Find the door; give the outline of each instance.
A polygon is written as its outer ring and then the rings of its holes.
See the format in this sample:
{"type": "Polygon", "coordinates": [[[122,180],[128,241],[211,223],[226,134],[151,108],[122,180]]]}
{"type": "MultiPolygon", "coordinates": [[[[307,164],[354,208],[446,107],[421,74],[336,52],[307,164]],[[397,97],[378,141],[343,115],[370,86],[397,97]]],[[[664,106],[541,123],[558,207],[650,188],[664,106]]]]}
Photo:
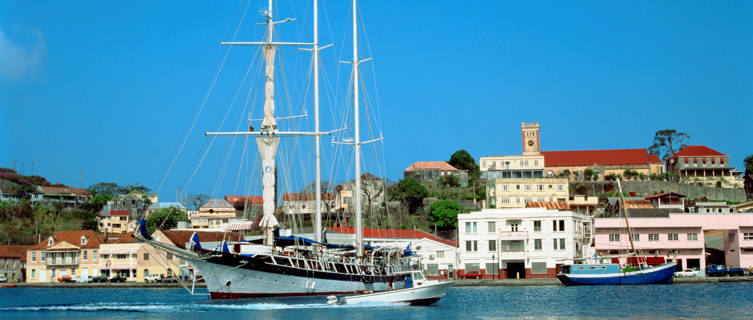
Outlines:
{"type": "Polygon", "coordinates": [[[82,268],[81,271],[81,278],[83,279],[87,279],[88,277],[88,269],[86,268],[82,268]]]}
{"type": "Polygon", "coordinates": [[[43,269],[40,269],[39,272],[38,278],[40,282],[46,282],[48,281],[47,276],[47,270],[43,269]]]}
{"type": "Polygon", "coordinates": [[[507,262],[507,278],[510,279],[525,279],[525,263],[523,262],[507,262]]]}

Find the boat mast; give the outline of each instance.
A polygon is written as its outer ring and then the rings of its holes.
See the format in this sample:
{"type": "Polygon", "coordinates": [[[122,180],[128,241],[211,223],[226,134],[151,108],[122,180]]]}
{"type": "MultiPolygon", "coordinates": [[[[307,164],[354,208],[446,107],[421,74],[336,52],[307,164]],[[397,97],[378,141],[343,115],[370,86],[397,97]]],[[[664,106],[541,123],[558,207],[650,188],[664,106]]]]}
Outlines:
{"type": "Polygon", "coordinates": [[[356,242],[356,257],[363,257],[363,238],[362,223],[361,200],[361,186],[360,149],[361,145],[360,138],[359,115],[359,71],[357,32],[357,0],[353,0],[353,83],[354,105],[354,126],[355,172],[355,187],[353,191],[355,196],[356,242]]]}
{"type": "Polygon", "coordinates": [[[321,182],[320,159],[320,137],[318,134],[320,129],[319,124],[319,55],[318,32],[318,9],[317,0],[313,0],[313,25],[313,48],[314,70],[314,103],[315,131],[317,134],[315,137],[315,163],[316,211],[314,223],[314,233],[316,241],[321,242],[322,238],[321,234],[322,230],[321,193],[321,182]]]}
{"type": "Polygon", "coordinates": [[[623,216],[626,222],[626,226],[628,237],[631,247],[631,253],[635,253],[635,249],[632,237],[632,233],[630,227],[628,218],[621,186],[620,179],[617,179],[618,188],[620,200],[621,202],[621,206],[620,206],[623,213],[623,216]]]}

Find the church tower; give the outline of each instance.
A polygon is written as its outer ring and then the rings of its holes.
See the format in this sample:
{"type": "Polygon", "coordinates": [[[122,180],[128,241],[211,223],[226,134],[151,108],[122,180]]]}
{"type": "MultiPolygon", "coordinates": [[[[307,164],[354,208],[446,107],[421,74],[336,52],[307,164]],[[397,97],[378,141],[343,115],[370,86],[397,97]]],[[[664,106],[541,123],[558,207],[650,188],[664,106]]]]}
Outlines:
{"type": "Polygon", "coordinates": [[[539,155],[540,148],[539,127],[539,123],[528,123],[522,122],[522,133],[523,151],[523,155],[539,155]]]}

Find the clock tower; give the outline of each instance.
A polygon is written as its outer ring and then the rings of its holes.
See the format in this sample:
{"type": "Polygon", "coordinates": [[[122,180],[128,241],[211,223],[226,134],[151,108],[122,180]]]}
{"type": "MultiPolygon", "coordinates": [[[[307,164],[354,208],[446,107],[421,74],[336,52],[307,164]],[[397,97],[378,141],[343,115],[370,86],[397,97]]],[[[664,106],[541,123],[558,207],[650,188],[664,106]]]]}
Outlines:
{"type": "Polygon", "coordinates": [[[528,123],[522,122],[522,133],[523,151],[523,155],[539,155],[540,148],[539,127],[539,123],[528,123]]]}

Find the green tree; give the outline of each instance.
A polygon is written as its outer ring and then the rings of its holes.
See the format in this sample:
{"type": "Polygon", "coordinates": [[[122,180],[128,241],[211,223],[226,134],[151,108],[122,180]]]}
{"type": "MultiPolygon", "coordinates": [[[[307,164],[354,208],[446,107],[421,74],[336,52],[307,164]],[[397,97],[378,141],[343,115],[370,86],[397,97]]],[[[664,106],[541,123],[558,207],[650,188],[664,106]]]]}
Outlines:
{"type": "Polygon", "coordinates": [[[459,187],[460,183],[458,177],[452,174],[448,174],[448,175],[441,176],[438,180],[438,181],[441,186],[450,187],[459,187]]]}
{"type": "Polygon", "coordinates": [[[648,147],[648,153],[658,155],[664,162],[671,156],[686,146],[690,137],[687,133],[679,132],[673,129],[664,129],[656,132],[654,137],[653,144],[648,147]]]}
{"type": "Polygon", "coordinates": [[[592,180],[594,173],[593,169],[589,168],[586,168],[584,171],[584,176],[585,180],[592,180]]]}
{"type": "Polygon", "coordinates": [[[408,177],[400,180],[397,184],[397,186],[394,190],[393,199],[403,201],[408,207],[410,213],[414,213],[417,209],[423,205],[423,199],[429,194],[425,187],[420,184],[414,177],[408,177]]]}
{"type": "Polygon", "coordinates": [[[453,229],[457,228],[457,216],[460,211],[460,207],[458,203],[451,201],[438,201],[431,204],[428,214],[429,221],[433,222],[438,228],[443,229],[453,229]]]}
{"type": "Polygon", "coordinates": [[[753,174],[753,154],[752,154],[748,156],[743,160],[745,168],[745,175],[753,174]]]}
{"type": "Polygon", "coordinates": [[[475,162],[474,158],[465,150],[461,149],[452,154],[448,162],[449,164],[458,169],[463,170],[467,170],[469,175],[470,181],[468,182],[472,183],[478,180],[480,176],[480,171],[479,167],[475,162]]]}
{"type": "Polygon", "coordinates": [[[146,219],[146,224],[147,232],[151,234],[158,229],[163,230],[167,230],[176,227],[179,221],[189,221],[185,212],[175,207],[169,207],[156,210],[149,214],[149,215],[146,219]]]}
{"type": "Polygon", "coordinates": [[[199,207],[211,199],[211,197],[207,195],[203,194],[189,194],[184,201],[183,205],[190,210],[198,210],[199,207]]]}

